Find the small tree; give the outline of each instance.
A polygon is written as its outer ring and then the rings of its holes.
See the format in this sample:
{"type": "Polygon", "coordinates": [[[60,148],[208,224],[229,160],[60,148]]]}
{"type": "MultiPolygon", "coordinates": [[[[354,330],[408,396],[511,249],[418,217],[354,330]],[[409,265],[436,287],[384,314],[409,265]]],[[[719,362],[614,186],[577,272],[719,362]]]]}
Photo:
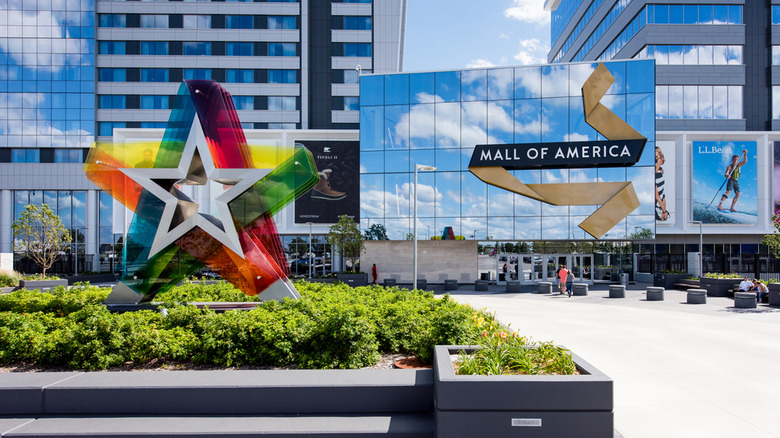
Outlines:
{"type": "Polygon", "coordinates": [[[338,222],[329,228],[328,241],[333,248],[340,253],[343,257],[348,258],[351,262],[352,269],[355,269],[355,259],[359,258],[364,248],[364,239],[359,229],[357,224],[352,217],[345,215],[340,215],[338,222]]]}
{"type": "Polygon", "coordinates": [[[776,215],[772,217],[773,221],[772,222],[775,229],[773,233],[765,235],[762,244],[766,245],[770,253],[775,257],[780,257],[780,216],[776,215]]]}
{"type": "Polygon", "coordinates": [[[14,251],[25,254],[42,268],[44,278],[47,270],[61,257],[63,251],[68,248],[71,241],[71,235],[63,225],[60,219],[46,203],[39,206],[29,204],[12,225],[14,236],[14,251]]]}
{"type": "Polygon", "coordinates": [[[387,235],[385,226],[381,224],[372,224],[364,233],[365,240],[389,240],[387,235]]]}

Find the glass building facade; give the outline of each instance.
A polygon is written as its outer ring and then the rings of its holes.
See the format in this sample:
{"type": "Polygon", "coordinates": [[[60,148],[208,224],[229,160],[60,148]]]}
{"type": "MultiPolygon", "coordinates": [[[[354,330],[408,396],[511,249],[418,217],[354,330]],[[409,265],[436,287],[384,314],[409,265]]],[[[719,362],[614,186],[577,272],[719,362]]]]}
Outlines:
{"type": "MultiPolygon", "coordinates": [[[[445,227],[453,227],[456,235],[482,240],[593,240],[577,225],[596,210],[597,206],[555,206],[530,199],[484,183],[467,170],[475,145],[606,140],[585,122],[581,87],[597,67],[597,62],[404,74],[365,75],[360,78],[361,228],[366,229],[373,224],[385,225],[389,239],[404,239],[413,229],[413,208],[414,170],[416,164],[434,166],[435,172],[418,172],[417,198],[418,238],[440,235],[445,227]]],[[[616,80],[600,102],[648,139],[638,164],[629,167],[513,170],[513,175],[524,183],[633,182],[641,205],[605,235],[604,239],[626,239],[640,229],[654,230],[655,68],[652,59],[604,63],[616,80]]]]}
{"type": "Polygon", "coordinates": [[[25,156],[25,162],[47,161],[49,154],[53,162],[54,154],[27,153],[27,148],[88,148],[94,140],[95,128],[95,54],[94,0],[70,0],[38,2],[34,1],[8,0],[0,16],[0,147],[11,148],[15,157],[25,156]]]}

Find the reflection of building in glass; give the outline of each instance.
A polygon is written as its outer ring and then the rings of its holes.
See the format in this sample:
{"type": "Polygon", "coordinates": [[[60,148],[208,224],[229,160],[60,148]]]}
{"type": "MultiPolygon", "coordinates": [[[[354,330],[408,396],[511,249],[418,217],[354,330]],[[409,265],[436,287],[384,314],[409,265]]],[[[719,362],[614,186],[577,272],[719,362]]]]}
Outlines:
{"type": "MultiPolygon", "coordinates": [[[[491,240],[584,240],[593,239],[577,225],[594,212],[596,206],[553,205],[530,199],[484,183],[469,172],[467,167],[476,145],[605,140],[596,130],[585,122],[581,87],[595,70],[597,64],[574,64],[365,76],[361,77],[361,222],[365,229],[368,223],[385,225],[391,239],[402,239],[413,227],[411,217],[414,163],[436,166],[437,171],[418,174],[418,229],[429,227],[438,234],[447,226],[452,226],[456,235],[486,236],[491,240]]],[[[654,85],[652,61],[605,63],[616,80],[602,100],[603,104],[648,139],[639,163],[630,167],[513,170],[512,174],[525,184],[608,182],[633,181],[641,205],[607,233],[616,238],[626,238],[638,228],[654,229],[654,85]]]]}
{"type": "MultiPolygon", "coordinates": [[[[215,79],[231,93],[244,129],[320,129],[357,130],[358,74],[401,71],[406,0],[305,2],[293,0],[173,2],[169,1],[69,0],[39,2],[23,0],[8,0],[0,26],[0,186],[0,253],[10,253],[15,204],[45,202],[48,192],[57,203],[51,207],[69,220],[74,234],[73,249],[79,252],[78,272],[116,270],[126,230],[126,211],[85,179],[82,171],[86,150],[94,140],[110,140],[116,129],[165,127],[177,88],[183,79],[215,79]]],[[[65,257],[57,270],[70,273],[77,267],[65,257]]],[[[308,241],[308,227],[285,230],[308,241]]],[[[351,132],[336,139],[354,141],[357,136],[351,132]]],[[[304,136],[311,140],[328,140],[334,136],[304,136]]],[[[328,227],[314,226],[314,233],[322,234],[328,227]]]]}
{"type": "MultiPolygon", "coordinates": [[[[760,244],[763,234],[772,232],[771,217],[773,145],[780,137],[769,130],[780,127],[780,80],[767,73],[773,65],[780,64],[780,49],[771,43],[771,36],[780,21],[780,5],[770,5],[766,2],[743,1],[723,2],[687,1],[683,4],[658,4],[652,1],[548,0],[545,5],[552,11],[552,39],[548,60],[553,63],[577,61],[600,61],[624,59],[654,59],[656,78],[655,96],[656,142],[663,159],[667,219],[658,221],[655,245],[640,245],[639,271],[686,270],[689,254],[699,251],[699,226],[689,221],[704,220],[704,271],[738,272],[751,276],[777,271],[777,267],[768,267],[765,247],[760,244]],[[745,144],[751,145],[747,162],[755,165],[755,175],[745,171],[740,177],[743,193],[736,212],[722,214],[715,209],[727,189],[724,172],[734,155],[741,155],[745,144]],[[709,173],[706,166],[716,168],[709,173]]],[[[733,190],[724,205],[730,206],[734,195],[733,190]]]]}

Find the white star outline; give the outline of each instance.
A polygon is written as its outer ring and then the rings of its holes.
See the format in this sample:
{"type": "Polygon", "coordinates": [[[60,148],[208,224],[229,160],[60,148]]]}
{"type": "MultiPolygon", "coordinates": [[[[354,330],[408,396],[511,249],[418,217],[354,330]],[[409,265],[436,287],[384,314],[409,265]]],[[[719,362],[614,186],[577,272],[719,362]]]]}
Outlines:
{"type": "MultiPolygon", "coordinates": [[[[196,227],[201,229],[241,257],[245,258],[234,223],[226,222],[224,218],[232,218],[228,204],[272,171],[272,169],[240,168],[216,168],[210,151],[206,144],[201,125],[196,114],[182,154],[178,168],[120,168],[123,173],[159,199],[164,202],[165,206],[148,257],[150,258],[168,246],[174,243],[188,232],[196,227]],[[221,220],[213,218],[221,227],[204,216],[199,209],[173,228],[171,226],[180,201],[200,206],[192,200],[177,197],[154,180],[174,180],[176,184],[189,180],[191,167],[197,151],[206,174],[206,183],[213,181],[233,186],[214,199],[221,220]]],[[[180,192],[181,196],[187,197],[180,192]]]]}

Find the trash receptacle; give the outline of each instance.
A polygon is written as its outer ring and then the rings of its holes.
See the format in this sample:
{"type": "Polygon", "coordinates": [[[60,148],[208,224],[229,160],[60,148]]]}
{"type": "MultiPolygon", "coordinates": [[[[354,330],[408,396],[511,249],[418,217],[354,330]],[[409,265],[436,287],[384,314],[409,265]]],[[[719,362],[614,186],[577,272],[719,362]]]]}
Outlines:
{"type": "Polygon", "coordinates": [[[620,277],[620,284],[624,286],[628,286],[629,280],[629,276],[627,273],[623,273],[620,277]]]}

